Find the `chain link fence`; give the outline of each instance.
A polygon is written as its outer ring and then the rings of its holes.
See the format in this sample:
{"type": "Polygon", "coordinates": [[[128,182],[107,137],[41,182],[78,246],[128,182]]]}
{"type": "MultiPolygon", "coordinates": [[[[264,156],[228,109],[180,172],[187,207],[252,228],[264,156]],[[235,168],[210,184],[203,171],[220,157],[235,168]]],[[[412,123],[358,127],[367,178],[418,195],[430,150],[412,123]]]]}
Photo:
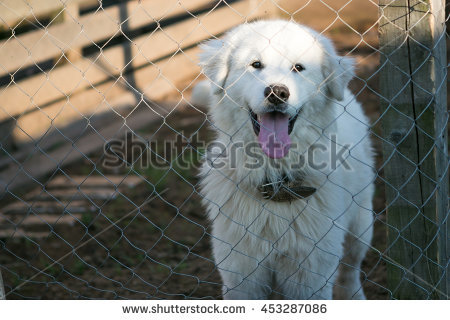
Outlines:
{"type": "Polygon", "coordinates": [[[445,30],[444,1],[419,1],[323,0],[295,1],[243,0],[239,1],[173,0],[122,1],[116,0],[45,0],[21,1],[0,0],[0,267],[6,299],[216,299],[222,297],[222,281],[211,251],[212,229],[201,203],[206,194],[199,186],[198,172],[213,136],[210,128],[215,126],[206,109],[190,102],[191,92],[196,83],[205,78],[198,64],[199,42],[220,37],[232,27],[258,19],[279,18],[303,23],[332,39],[340,55],[355,57],[356,75],[349,85],[370,120],[369,132],[375,152],[373,214],[374,237],[359,272],[367,299],[425,299],[448,298],[448,174],[446,89],[448,64],[445,51],[449,38],[445,30]]]}

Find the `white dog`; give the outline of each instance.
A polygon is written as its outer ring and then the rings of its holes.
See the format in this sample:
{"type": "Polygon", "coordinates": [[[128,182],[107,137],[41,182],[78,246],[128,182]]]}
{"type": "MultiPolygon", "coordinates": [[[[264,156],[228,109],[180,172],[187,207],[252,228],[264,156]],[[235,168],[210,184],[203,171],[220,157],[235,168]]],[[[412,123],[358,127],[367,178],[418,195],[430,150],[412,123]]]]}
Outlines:
{"type": "Polygon", "coordinates": [[[208,80],[199,84],[193,91],[192,103],[209,104],[210,118],[217,135],[201,173],[202,197],[213,225],[212,233],[214,258],[223,280],[223,297],[229,299],[267,299],[273,292],[292,299],[331,299],[333,295],[346,299],[365,299],[360,280],[362,262],[372,238],[372,198],[374,190],[374,163],[368,128],[368,122],[359,104],[347,86],[353,75],[353,62],[351,58],[338,56],[330,40],[306,27],[290,21],[277,20],[248,23],[231,30],[220,40],[209,40],[201,46],[200,63],[208,80]]]}

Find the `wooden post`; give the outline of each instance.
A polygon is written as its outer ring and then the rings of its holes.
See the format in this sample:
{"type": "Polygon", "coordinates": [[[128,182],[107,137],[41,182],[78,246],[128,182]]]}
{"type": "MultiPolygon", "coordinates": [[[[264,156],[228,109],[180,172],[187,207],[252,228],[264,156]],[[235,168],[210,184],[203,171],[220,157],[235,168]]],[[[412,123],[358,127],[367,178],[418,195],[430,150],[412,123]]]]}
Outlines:
{"type": "MultiPolygon", "coordinates": [[[[65,5],[64,9],[63,16],[64,21],[74,21],[72,20],[77,19],[80,17],[79,10],[79,4],[75,2],[70,2],[70,1],[65,5]]],[[[82,56],[82,51],[81,47],[79,48],[70,48],[66,53],[67,58],[72,62],[77,60],[81,58],[82,56]]]]}
{"type": "Polygon", "coordinates": [[[384,174],[386,189],[386,195],[388,242],[387,280],[394,299],[448,299],[448,293],[448,221],[448,155],[447,144],[446,79],[445,0],[379,0],[380,18],[380,81],[382,116],[381,121],[383,132],[384,174]]]}

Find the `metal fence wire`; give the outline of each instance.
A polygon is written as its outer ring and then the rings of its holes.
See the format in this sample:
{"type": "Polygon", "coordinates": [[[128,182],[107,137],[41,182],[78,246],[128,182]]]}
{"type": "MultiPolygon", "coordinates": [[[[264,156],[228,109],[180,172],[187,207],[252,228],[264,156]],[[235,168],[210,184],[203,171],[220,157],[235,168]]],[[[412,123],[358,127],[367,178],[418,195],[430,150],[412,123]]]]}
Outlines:
{"type": "MultiPolygon", "coordinates": [[[[222,267],[213,254],[211,243],[220,241],[211,226],[216,221],[207,216],[206,207],[216,207],[218,215],[227,216],[226,204],[205,196],[212,192],[200,187],[204,178],[198,174],[217,136],[228,136],[227,148],[241,137],[238,130],[251,130],[251,114],[236,132],[231,132],[212,118],[207,108],[191,99],[192,90],[199,81],[207,79],[199,65],[200,43],[208,39],[222,39],[227,30],[242,24],[251,26],[252,20],[277,19],[300,22],[316,30],[315,41],[324,35],[332,40],[340,56],[355,58],[355,75],[349,86],[368,118],[366,135],[349,147],[344,159],[353,161],[363,140],[370,139],[374,152],[373,161],[358,160],[374,174],[367,185],[356,192],[348,185],[332,179],[333,169],[325,174],[324,185],[334,185],[350,194],[352,205],[357,205],[359,194],[375,186],[373,201],[368,209],[374,219],[366,229],[373,229],[373,239],[368,241],[352,234],[369,248],[362,265],[352,266],[334,252],[316,253],[329,230],[317,237],[304,235],[316,254],[338,258],[342,268],[354,268],[362,286],[352,291],[353,298],[363,291],[368,299],[447,299],[449,259],[448,242],[448,173],[446,87],[448,65],[445,51],[448,40],[444,1],[364,0],[307,0],[301,1],[249,0],[221,1],[152,0],[130,1],[108,0],[0,0],[0,272],[0,296],[9,299],[218,299],[234,288],[223,288],[222,267]]],[[[342,288],[335,275],[317,274],[323,269],[306,263],[308,256],[292,256],[275,245],[293,226],[290,221],[278,239],[266,239],[253,231],[251,224],[240,226],[261,242],[268,242],[283,264],[290,263],[319,277],[328,286],[342,288]]],[[[281,269],[266,262],[269,256],[254,256],[248,251],[239,252],[276,279],[281,269]]],[[[236,100],[233,88],[211,78],[222,100],[236,100]]],[[[253,197],[240,178],[233,181],[232,197],[253,197]]],[[[275,286],[268,285],[268,297],[299,298],[275,286]]],[[[258,278],[240,269],[233,271],[242,283],[259,282],[258,278]]],[[[282,188],[294,193],[311,192],[287,181],[282,188]]],[[[237,238],[235,243],[226,243],[230,256],[242,249],[237,238]]],[[[347,210],[326,221],[337,228],[347,210]]],[[[331,123],[351,114],[349,102],[331,123]]],[[[317,126],[318,140],[325,137],[330,141],[326,127],[317,126]]],[[[306,285],[299,277],[288,281],[295,289],[306,285]]],[[[318,115],[306,116],[296,114],[304,121],[314,122],[318,115]]],[[[274,222],[283,213],[267,209],[274,222]]],[[[264,207],[269,200],[261,198],[256,201],[264,207]]],[[[301,298],[322,298],[315,293],[301,298]]],[[[230,226],[242,222],[228,218],[230,226]]],[[[262,35],[248,34],[253,41],[262,35]]],[[[194,90],[207,88],[205,82],[194,90]]],[[[235,52],[240,49],[226,43],[235,52]]],[[[341,82],[343,74],[334,74],[341,82]]]]}

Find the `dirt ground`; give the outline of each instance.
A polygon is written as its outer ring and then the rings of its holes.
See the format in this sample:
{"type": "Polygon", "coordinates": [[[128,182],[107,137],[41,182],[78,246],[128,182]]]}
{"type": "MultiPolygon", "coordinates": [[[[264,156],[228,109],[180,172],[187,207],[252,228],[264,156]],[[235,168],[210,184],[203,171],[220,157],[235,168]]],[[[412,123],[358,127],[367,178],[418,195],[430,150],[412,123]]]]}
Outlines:
{"type": "MultiPolygon", "coordinates": [[[[38,239],[18,237],[0,239],[6,244],[0,250],[0,261],[8,299],[75,299],[79,298],[102,299],[122,298],[141,299],[220,299],[221,281],[212,259],[210,248],[210,228],[200,204],[200,198],[196,188],[198,181],[195,170],[189,170],[177,165],[169,169],[154,166],[146,167],[138,164],[111,169],[104,166],[104,152],[100,150],[86,159],[63,169],[67,176],[91,176],[106,175],[139,177],[142,181],[138,186],[121,190],[109,199],[96,200],[89,198],[90,205],[95,209],[84,213],[71,224],[56,223],[39,227],[49,235],[38,239]]],[[[371,2],[353,1],[346,6],[347,1],[323,1],[313,1],[303,9],[298,10],[309,1],[285,1],[279,5],[286,11],[280,14],[285,17],[292,16],[333,38],[340,53],[349,53],[357,59],[357,78],[351,82],[351,88],[373,122],[379,117],[378,78],[374,73],[378,66],[376,17],[378,8],[371,2]]],[[[382,257],[386,244],[386,238],[383,183],[378,178],[374,209],[376,219],[373,246],[363,264],[363,280],[365,293],[369,299],[386,299],[390,297],[386,284],[385,264],[382,257]]],[[[149,140],[161,142],[197,134],[199,140],[208,140],[212,137],[204,111],[185,106],[178,113],[167,117],[166,121],[134,133],[149,140]]],[[[202,147],[191,148],[185,141],[176,154],[166,154],[160,144],[155,150],[157,154],[148,155],[156,160],[164,158],[170,162],[183,153],[187,162],[194,166],[199,164],[202,147]]],[[[377,152],[378,167],[382,161],[380,143],[374,136],[374,145],[377,152]]],[[[53,198],[54,201],[70,204],[70,200],[53,198]]],[[[378,134],[381,128],[374,126],[371,130],[378,134]]]]}

